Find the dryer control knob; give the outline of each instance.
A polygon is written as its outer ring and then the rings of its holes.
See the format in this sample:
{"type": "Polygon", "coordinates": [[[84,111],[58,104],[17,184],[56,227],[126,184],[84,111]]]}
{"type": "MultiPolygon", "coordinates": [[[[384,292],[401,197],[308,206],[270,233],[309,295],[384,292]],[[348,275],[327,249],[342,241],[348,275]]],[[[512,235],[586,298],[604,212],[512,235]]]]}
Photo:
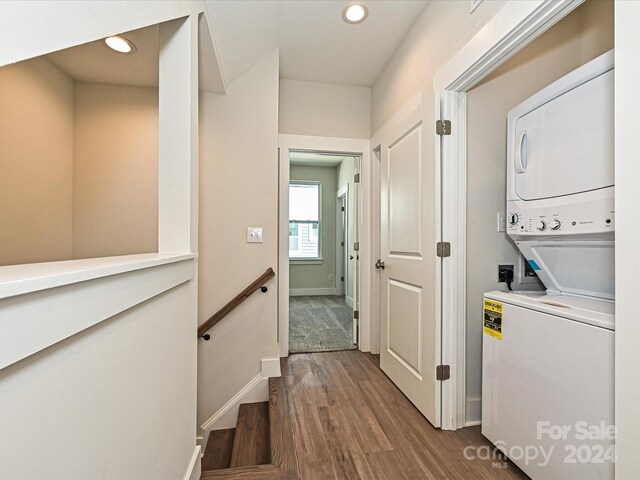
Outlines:
{"type": "Polygon", "coordinates": [[[540,220],[539,224],[538,224],[537,228],[539,231],[543,231],[546,230],[547,226],[546,222],[544,220],[540,220]]]}
{"type": "Polygon", "coordinates": [[[508,218],[509,218],[509,224],[512,225],[517,225],[519,221],[519,215],[515,213],[511,214],[510,214],[508,218]]]}
{"type": "Polygon", "coordinates": [[[555,219],[551,222],[550,229],[555,231],[560,229],[561,225],[561,223],[559,220],[555,219]]]}

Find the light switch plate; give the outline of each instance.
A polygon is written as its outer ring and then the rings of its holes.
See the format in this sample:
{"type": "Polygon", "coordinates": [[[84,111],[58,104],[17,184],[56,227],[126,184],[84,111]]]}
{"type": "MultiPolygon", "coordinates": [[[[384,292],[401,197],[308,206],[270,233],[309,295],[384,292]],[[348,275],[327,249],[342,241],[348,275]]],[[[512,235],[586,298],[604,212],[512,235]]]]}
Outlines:
{"type": "Polygon", "coordinates": [[[506,232],[506,213],[504,212],[498,212],[497,215],[497,232],[506,232]]]}
{"type": "Polygon", "coordinates": [[[263,243],[263,229],[260,227],[248,227],[247,230],[247,243],[263,243]]]}

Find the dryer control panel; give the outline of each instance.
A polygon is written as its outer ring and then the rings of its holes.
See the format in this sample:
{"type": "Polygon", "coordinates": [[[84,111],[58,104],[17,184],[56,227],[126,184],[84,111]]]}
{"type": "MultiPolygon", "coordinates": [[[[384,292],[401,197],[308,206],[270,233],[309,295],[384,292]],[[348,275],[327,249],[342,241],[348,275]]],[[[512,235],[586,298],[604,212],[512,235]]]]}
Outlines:
{"type": "Polygon", "coordinates": [[[544,206],[533,207],[528,205],[522,205],[523,202],[507,202],[507,231],[511,236],[520,237],[568,235],[586,235],[613,232],[615,228],[615,214],[612,202],[600,201],[586,203],[544,206]]]}

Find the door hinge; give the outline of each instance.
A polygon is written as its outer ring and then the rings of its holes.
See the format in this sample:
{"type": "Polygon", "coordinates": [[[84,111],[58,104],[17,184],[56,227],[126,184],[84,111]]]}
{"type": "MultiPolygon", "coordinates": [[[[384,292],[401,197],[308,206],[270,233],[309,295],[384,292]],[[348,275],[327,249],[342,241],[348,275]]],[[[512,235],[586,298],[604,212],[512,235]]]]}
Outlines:
{"type": "Polygon", "coordinates": [[[341,242],[341,246],[344,246],[344,242],[341,242]]]}
{"type": "Polygon", "coordinates": [[[451,256],[451,244],[448,242],[438,242],[436,246],[436,252],[438,257],[443,258],[451,256]]]}
{"type": "Polygon", "coordinates": [[[451,135],[451,121],[447,120],[437,120],[436,123],[436,134],[440,136],[449,135],[451,135]]]}
{"type": "Polygon", "coordinates": [[[344,276],[341,276],[341,281],[344,282],[344,276]]]}
{"type": "Polygon", "coordinates": [[[354,245],[354,251],[359,251],[359,242],[355,242],[354,245]]]}
{"type": "Polygon", "coordinates": [[[353,314],[353,318],[357,320],[359,319],[359,312],[358,310],[354,310],[353,314]]]}
{"type": "Polygon", "coordinates": [[[341,211],[345,212],[343,211],[345,211],[345,207],[343,207],[345,206],[341,207],[341,211]]]}
{"type": "Polygon", "coordinates": [[[440,365],[436,366],[436,380],[440,381],[449,380],[450,378],[450,366],[448,365],[440,365]]]}
{"type": "Polygon", "coordinates": [[[354,183],[359,183],[360,181],[360,174],[358,173],[354,175],[354,183]]]}

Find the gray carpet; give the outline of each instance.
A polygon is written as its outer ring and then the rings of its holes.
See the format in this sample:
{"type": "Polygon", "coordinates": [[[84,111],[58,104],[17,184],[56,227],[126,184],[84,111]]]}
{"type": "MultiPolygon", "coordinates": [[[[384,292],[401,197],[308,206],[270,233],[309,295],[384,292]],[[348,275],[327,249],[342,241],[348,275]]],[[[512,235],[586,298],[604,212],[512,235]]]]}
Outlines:
{"type": "Polygon", "coordinates": [[[331,351],[356,349],[356,347],[352,342],[353,311],[346,303],[343,296],[301,296],[297,297],[290,297],[289,318],[289,352],[294,353],[331,351]]]}

